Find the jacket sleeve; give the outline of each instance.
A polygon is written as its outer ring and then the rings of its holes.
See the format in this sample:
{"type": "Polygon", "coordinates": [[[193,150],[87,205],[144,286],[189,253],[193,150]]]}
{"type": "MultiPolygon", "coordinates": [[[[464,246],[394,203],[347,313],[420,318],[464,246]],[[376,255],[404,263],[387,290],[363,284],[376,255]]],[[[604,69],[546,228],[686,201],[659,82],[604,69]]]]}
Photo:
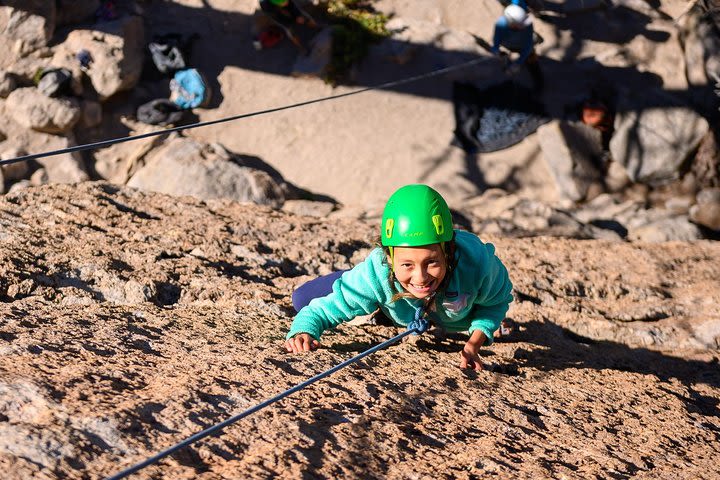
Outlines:
{"type": "MultiPolygon", "coordinates": [[[[470,314],[471,322],[469,333],[479,329],[484,333],[487,339],[485,345],[490,345],[493,341],[493,333],[498,329],[508,310],[510,303],[513,299],[512,293],[512,285],[505,267],[498,257],[491,253],[479,291],[470,314]]],[[[494,252],[494,247],[489,244],[485,246],[491,248],[488,253],[494,252]]]]}
{"type": "Polygon", "coordinates": [[[333,283],[332,292],[327,296],[314,299],[297,314],[286,337],[288,339],[300,333],[308,333],[314,338],[319,340],[323,332],[357,316],[371,313],[385,300],[387,293],[385,286],[388,282],[382,275],[387,275],[387,268],[382,268],[382,253],[381,249],[376,249],[364,261],[345,273],[333,283]]]}

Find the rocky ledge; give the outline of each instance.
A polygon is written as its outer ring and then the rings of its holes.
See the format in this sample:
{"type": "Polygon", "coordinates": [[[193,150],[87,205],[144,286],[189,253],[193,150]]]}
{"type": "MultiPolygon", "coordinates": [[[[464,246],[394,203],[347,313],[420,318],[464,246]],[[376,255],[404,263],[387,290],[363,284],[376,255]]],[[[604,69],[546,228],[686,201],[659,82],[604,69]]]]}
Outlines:
{"type": "MultiPolygon", "coordinates": [[[[517,239],[490,238],[510,271],[517,296],[510,313],[520,327],[514,336],[482,351],[487,369],[475,375],[462,372],[455,366],[462,339],[428,334],[388,348],[272,406],[144,471],[154,478],[473,478],[704,477],[716,474],[720,435],[718,344],[720,340],[720,244],[713,242],[645,244],[541,237],[517,239]]],[[[310,276],[352,266],[371,248],[376,225],[352,219],[317,220],[251,204],[172,197],[99,183],[29,187],[0,198],[0,462],[5,478],[103,478],[294,385],[397,333],[393,327],[349,324],[324,337],[324,348],[313,354],[289,357],[280,346],[292,316],[289,298],[292,288],[310,276]]]]}

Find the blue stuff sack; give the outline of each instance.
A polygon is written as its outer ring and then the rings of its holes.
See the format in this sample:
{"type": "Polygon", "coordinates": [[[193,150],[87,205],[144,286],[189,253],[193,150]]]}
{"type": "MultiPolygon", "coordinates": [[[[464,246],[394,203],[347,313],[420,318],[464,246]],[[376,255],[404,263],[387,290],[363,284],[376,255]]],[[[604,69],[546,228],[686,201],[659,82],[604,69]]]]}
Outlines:
{"type": "Polygon", "coordinates": [[[171,93],[170,100],[174,102],[177,106],[183,109],[189,109],[207,105],[210,99],[210,91],[202,75],[195,69],[184,69],[175,73],[174,77],[170,82],[170,87],[171,93]]]}

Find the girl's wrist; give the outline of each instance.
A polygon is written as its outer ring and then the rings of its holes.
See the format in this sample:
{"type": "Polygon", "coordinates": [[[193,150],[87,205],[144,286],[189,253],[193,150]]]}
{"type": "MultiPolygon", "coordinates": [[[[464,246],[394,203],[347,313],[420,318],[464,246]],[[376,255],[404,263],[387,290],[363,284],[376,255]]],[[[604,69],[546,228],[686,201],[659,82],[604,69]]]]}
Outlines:
{"type": "Polygon", "coordinates": [[[466,345],[473,349],[473,353],[477,353],[482,346],[486,343],[487,338],[483,331],[478,329],[473,331],[466,345]]]}

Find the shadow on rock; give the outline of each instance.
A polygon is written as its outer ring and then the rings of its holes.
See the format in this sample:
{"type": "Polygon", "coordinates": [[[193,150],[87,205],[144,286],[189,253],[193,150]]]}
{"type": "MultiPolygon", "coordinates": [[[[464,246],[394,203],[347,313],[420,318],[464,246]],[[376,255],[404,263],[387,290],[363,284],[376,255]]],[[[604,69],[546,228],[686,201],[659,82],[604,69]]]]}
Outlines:
{"type": "Polygon", "coordinates": [[[576,334],[551,322],[531,321],[523,324],[524,329],[518,333],[515,340],[549,348],[529,351],[522,349],[515,350],[515,358],[519,360],[522,367],[528,367],[547,372],[566,369],[616,370],[646,375],[653,375],[663,382],[675,379],[683,384],[691,392],[689,396],[677,397],[685,402],[688,411],[700,411],[705,415],[720,416],[719,401],[702,395],[692,387],[697,384],[705,384],[716,388],[720,386],[720,370],[716,361],[686,360],[643,348],[633,348],[615,342],[589,339],[576,334]]]}

